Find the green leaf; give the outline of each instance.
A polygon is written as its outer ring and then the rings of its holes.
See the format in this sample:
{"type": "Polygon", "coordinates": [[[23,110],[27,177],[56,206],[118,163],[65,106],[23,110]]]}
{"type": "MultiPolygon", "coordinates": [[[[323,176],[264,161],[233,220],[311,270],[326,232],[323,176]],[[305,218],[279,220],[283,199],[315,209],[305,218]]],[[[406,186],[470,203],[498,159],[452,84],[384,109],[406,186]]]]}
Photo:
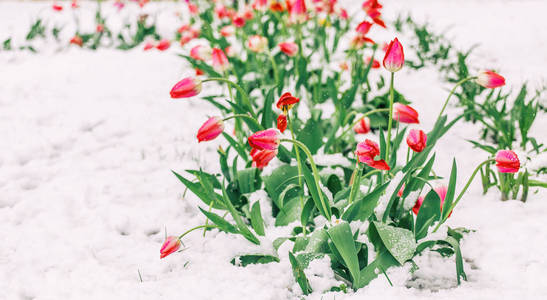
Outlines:
{"type": "Polygon", "coordinates": [[[448,242],[453,248],[456,255],[455,257],[456,263],[456,269],[458,286],[461,282],[460,278],[462,278],[465,280],[467,280],[466,274],[463,267],[463,262],[462,255],[460,250],[459,243],[457,240],[450,236],[446,238],[446,242],[448,242]]]}
{"type": "Polygon", "coordinates": [[[327,232],[337,250],[342,258],[350,273],[352,278],[353,285],[359,286],[360,274],[359,263],[357,255],[357,251],[355,247],[355,243],[353,237],[350,226],[346,221],[333,227],[329,228],[327,232]]]}
{"type": "Polygon", "coordinates": [[[298,140],[305,144],[309,149],[312,154],[316,154],[318,149],[323,145],[322,138],[323,134],[321,130],[322,126],[320,126],[320,121],[315,120],[312,116],[306,123],[303,129],[299,132],[297,136],[297,140],[298,140]]]}
{"type": "Polygon", "coordinates": [[[223,209],[224,207],[220,200],[221,196],[213,192],[208,192],[204,191],[202,185],[199,183],[194,183],[186,179],[179,174],[174,171],[171,171],[184,185],[204,202],[207,206],[211,206],[211,203],[213,203],[212,208],[223,209]]]}
{"type": "Polygon", "coordinates": [[[416,249],[416,244],[414,234],[410,231],[406,229],[402,228],[395,227],[375,221],[373,223],[376,230],[383,244],[395,259],[402,265],[408,260],[412,258],[416,249]]]}
{"type": "Polygon", "coordinates": [[[303,267],[298,260],[297,260],[292,252],[289,252],[289,259],[292,267],[294,278],[301,288],[304,295],[309,295],[312,291],[312,289],[306,276],[303,270],[303,267]]]}
{"type": "Polygon", "coordinates": [[[245,150],[244,146],[241,145],[237,142],[228,134],[224,132],[222,134],[224,137],[237,152],[241,158],[242,158],[246,161],[249,161],[249,156],[245,150]]]}
{"type": "Polygon", "coordinates": [[[390,181],[378,186],[370,193],[365,196],[361,199],[351,204],[343,214],[341,218],[348,222],[359,220],[363,221],[367,220],[374,211],[375,206],[376,207],[379,197],[383,194],[390,182],[390,181]]]}
{"type": "Polygon", "coordinates": [[[280,261],[278,257],[270,255],[259,255],[253,254],[251,255],[243,255],[234,257],[230,262],[234,265],[239,265],[244,267],[250,264],[265,264],[273,262],[278,262],[280,261]]]}
{"type": "Polygon", "coordinates": [[[360,272],[360,285],[353,288],[360,288],[367,285],[381,273],[386,271],[389,267],[398,265],[398,261],[386,250],[385,250],[378,254],[374,261],[369,264],[363,269],[360,272]]]}
{"type": "Polygon", "coordinates": [[[294,197],[287,202],[281,209],[276,217],[275,226],[285,226],[293,222],[298,220],[300,216],[302,211],[298,197],[294,197]]]}
{"type": "Polygon", "coordinates": [[[227,232],[236,234],[239,233],[239,232],[236,227],[231,224],[223,218],[220,216],[214,213],[206,211],[201,208],[199,208],[202,213],[212,222],[216,225],[217,225],[219,229],[224,231],[227,232]]]}
{"type": "Polygon", "coordinates": [[[253,168],[249,168],[242,170],[238,171],[237,174],[238,185],[241,193],[251,193],[255,191],[261,186],[261,181],[258,170],[259,169],[251,167],[253,168]]]}
{"type": "Polygon", "coordinates": [[[275,86],[270,89],[266,95],[264,103],[264,107],[262,115],[261,124],[264,128],[270,128],[272,125],[274,118],[273,119],[274,112],[273,114],[272,108],[274,104],[274,93],[276,86],[275,86]]]}
{"type": "Polygon", "coordinates": [[[456,186],[457,174],[457,169],[456,160],[454,159],[453,161],[451,173],[447,191],[443,205],[442,218],[442,220],[446,220],[451,212],[451,207],[454,199],[456,186]]]}
{"type": "Polygon", "coordinates": [[[254,230],[258,235],[263,236],[265,235],[264,228],[264,222],[261,213],[260,204],[258,201],[253,204],[251,211],[251,224],[254,230]]]}
{"type": "Polygon", "coordinates": [[[330,207],[326,202],[326,211],[322,204],[317,185],[313,176],[307,165],[305,163],[301,163],[301,169],[305,179],[309,191],[316,206],[320,213],[328,219],[331,214],[330,207]]]}
{"type": "MultiPolygon", "coordinates": [[[[282,165],[276,169],[268,176],[264,176],[263,179],[265,186],[266,191],[274,203],[280,208],[285,205],[280,205],[281,201],[279,197],[283,192],[287,186],[293,184],[297,186],[298,182],[298,168],[295,166],[286,165],[282,165]]],[[[284,198],[289,199],[297,196],[298,194],[296,190],[284,193],[284,198]]]]}
{"type": "Polygon", "coordinates": [[[223,186],[222,185],[223,200],[225,205],[236,223],[237,227],[242,235],[248,240],[255,244],[259,245],[261,243],[248,228],[242,218],[236,210],[232,204],[226,193],[225,187],[223,186]]]}
{"type": "Polygon", "coordinates": [[[328,239],[329,235],[327,233],[325,229],[316,229],[311,235],[309,239],[309,241],[305,249],[305,252],[312,253],[326,253],[328,250],[328,239]]]}
{"type": "Polygon", "coordinates": [[[441,201],[439,196],[436,191],[432,190],[425,197],[417,215],[415,229],[416,240],[419,240],[427,235],[428,229],[434,221],[440,220],[441,214],[441,209],[440,205],[441,201]]]}
{"type": "Polygon", "coordinates": [[[306,226],[311,215],[315,207],[315,205],[312,198],[308,198],[305,203],[301,214],[300,217],[301,224],[303,224],[303,226],[306,226]]]}

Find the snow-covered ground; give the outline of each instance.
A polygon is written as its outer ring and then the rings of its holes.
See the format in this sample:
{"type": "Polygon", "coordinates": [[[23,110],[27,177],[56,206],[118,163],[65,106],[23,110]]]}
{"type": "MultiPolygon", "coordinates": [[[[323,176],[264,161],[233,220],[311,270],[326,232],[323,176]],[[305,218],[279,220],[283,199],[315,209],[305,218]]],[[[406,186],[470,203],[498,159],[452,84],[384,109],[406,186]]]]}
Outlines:
{"type": "MultiPolygon", "coordinates": [[[[190,73],[174,50],[163,52],[102,50],[94,52],[74,48],[58,53],[51,49],[39,54],[0,52],[0,207],[0,299],[298,299],[301,291],[293,278],[286,252],[288,244],[280,248],[281,263],[236,267],[229,262],[234,255],[246,253],[254,248],[241,237],[215,232],[208,233],[205,239],[196,231],[185,238],[186,251],[159,261],[159,250],[165,233],[178,234],[204,221],[193,195],[182,196],[184,188],[169,171],[202,167],[207,170],[216,168],[216,142],[198,144],[194,135],[208,115],[216,114],[213,107],[198,99],[170,100],[168,92],[177,80],[190,73]]],[[[481,194],[479,182],[475,182],[448,222],[451,227],[463,226],[477,230],[464,239],[462,247],[468,280],[456,288],[454,262],[431,253],[416,260],[420,268],[411,279],[404,267],[389,271],[394,288],[382,276],[356,293],[315,293],[307,299],[542,299],[547,295],[547,259],[546,192],[532,193],[527,204],[516,201],[501,202],[493,189],[486,197],[481,194]]],[[[507,78],[508,85],[516,87],[526,79],[537,86],[546,80],[543,70],[547,65],[547,23],[542,15],[547,9],[547,1],[410,0],[385,2],[386,19],[408,10],[419,20],[429,20],[437,30],[449,29],[446,33],[462,48],[481,43],[472,61],[476,67],[494,67],[507,78]]],[[[415,72],[403,70],[395,85],[412,101],[422,117],[422,127],[429,130],[447,92],[434,70],[415,72]]],[[[464,139],[477,137],[478,128],[461,122],[442,139],[437,148],[437,171],[446,177],[453,156],[458,160],[461,187],[476,165],[486,157],[485,153],[471,147],[464,139]]],[[[28,20],[50,3],[30,3],[0,2],[0,39],[27,30],[28,20]]],[[[313,287],[329,286],[334,280],[324,261],[315,261],[307,272],[313,287]]],[[[547,117],[540,115],[531,133],[542,142],[546,141],[547,117]]],[[[377,33],[389,39],[393,33],[377,33]]]]}

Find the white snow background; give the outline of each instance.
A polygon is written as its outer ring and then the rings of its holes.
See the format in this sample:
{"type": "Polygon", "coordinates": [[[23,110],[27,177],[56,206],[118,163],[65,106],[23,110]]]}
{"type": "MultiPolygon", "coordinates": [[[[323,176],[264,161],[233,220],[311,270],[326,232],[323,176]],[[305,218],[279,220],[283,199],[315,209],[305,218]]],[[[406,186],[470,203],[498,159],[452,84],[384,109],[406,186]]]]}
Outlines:
{"type": "MultiPolygon", "coordinates": [[[[206,170],[217,170],[216,148],[222,141],[198,144],[194,134],[208,116],[217,114],[215,108],[198,98],[171,100],[168,93],[174,83],[193,72],[176,54],[182,52],[177,44],[166,52],[143,52],[141,47],[130,51],[103,49],[94,52],[73,47],[58,52],[59,45],[51,41],[40,46],[40,54],[0,51],[0,299],[300,299],[302,293],[294,280],[287,255],[291,243],[285,243],[279,250],[281,262],[243,267],[234,266],[229,262],[234,255],[256,251],[255,247],[241,237],[212,231],[204,239],[201,232],[194,232],[184,238],[187,250],[159,260],[159,252],[166,228],[168,234],[176,235],[205,221],[196,207],[202,203],[190,193],[183,197],[184,186],[169,172],[202,167],[206,170]]],[[[314,261],[306,272],[316,292],[305,299],[545,299],[547,295],[547,192],[533,189],[526,204],[516,201],[501,202],[495,188],[483,197],[478,177],[449,220],[447,225],[477,230],[464,238],[462,248],[468,280],[456,287],[454,261],[429,252],[416,260],[421,269],[411,277],[407,266],[388,270],[394,287],[382,276],[355,293],[320,293],[336,283],[325,259],[314,261]]],[[[547,1],[412,0],[400,1],[382,1],[386,20],[393,20],[397,14],[409,11],[419,21],[428,21],[437,32],[444,31],[462,50],[480,43],[471,60],[476,68],[494,68],[506,77],[508,87],[516,89],[526,80],[535,88],[544,83],[547,64],[547,1]]],[[[422,120],[420,127],[429,130],[450,88],[432,68],[417,72],[404,68],[396,77],[395,86],[412,101],[422,120]]],[[[478,137],[478,127],[460,121],[438,144],[435,170],[441,175],[448,176],[452,158],[456,157],[459,169],[458,190],[462,187],[476,165],[487,157],[486,153],[471,146],[465,139],[478,137]]],[[[0,6],[0,41],[10,36],[21,42],[35,15],[53,15],[50,2],[2,2],[0,6]]],[[[148,10],[162,12],[158,29],[170,35],[179,23],[172,15],[173,2],[147,5],[148,10]]],[[[547,122],[544,114],[540,114],[530,134],[545,143],[547,122]]],[[[93,28],[94,3],[82,3],[82,14],[87,14],[88,28],[93,28]]],[[[377,40],[390,40],[395,33],[377,29],[371,34],[377,40]]],[[[61,24],[71,18],[67,4],[57,18],[61,24]]],[[[272,239],[288,230],[272,227],[267,239],[272,239]]],[[[353,12],[362,1],[340,1],[353,12]]],[[[107,1],[104,5],[111,15],[110,22],[116,23],[115,13],[107,1]]],[[[121,16],[130,16],[139,10],[128,7],[121,16]]],[[[459,110],[451,106],[447,112],[454,117],[459,110]]],[[[532,163],[546,165],[543,156],[532,163]]],[[[67,41],[72,31],[65,29],[63,36],[67,41]]],[[[403,46],[409,37],[399,36],[403,46]]],[[[208,83],[203,90],[217,88],[208,83]]]]}

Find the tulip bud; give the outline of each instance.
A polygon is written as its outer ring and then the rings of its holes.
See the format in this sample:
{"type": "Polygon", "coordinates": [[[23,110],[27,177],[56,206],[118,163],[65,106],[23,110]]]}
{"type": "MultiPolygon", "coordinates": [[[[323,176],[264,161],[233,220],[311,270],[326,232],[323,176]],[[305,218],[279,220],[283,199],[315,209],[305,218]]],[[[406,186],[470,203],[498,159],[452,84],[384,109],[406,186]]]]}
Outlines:
{"type": "Polygon", "coordinates": [[[305,5],[305,0],[297,0],[293,1],[288,9],[289,11],[289,18],[290,22],[294,24],[297,23],[301,23],[305,22],[308,18],[306,4],[305,5]]]}
{"type": "Polygon", "coordinates": [[[492,71],[488,70],[480,72],[477,76],[476,83],[486,88],[490,88],[491,89],[499,87],[505,85],[505,78],[498,74],[492,71]]]}
{"type": "Polygon", "coordinates": [[[403,67],[404,61],[404,56],[403,47],[396,37],[393,41],[391,41],[388,47],[383,61],[383,65],[385,69],[393,73],[399,71],[403,67]]]}
{"type": "Polygon", "coordinates": [[[181,241],[177,237],[173,236],[168,236],[170,237],[167,237],[162,246],[160,250],[160,259],[161,259],[175,252],[179,249],[181,245],[181,241]]]}
{"type": "Polygon", "coordinates": [[[269,129],[265,130],[256,132],[249,137],[248,141],[251,147],[260,150],[277,150],[280,140],[279,134],[278,130],[274,129],[269,129]]]}
{"type": "Polygon", "coordinates": [[[261,170],[266,166],[267,166],[270,161],[277,156],[278,151],[276,150],[258,150],[254,148],[253,147],[250,154],[253,162],[252,165],[260,170],[261,170]]]}
{"type": "Polygon", "coordinates": [[[73,44],[78,46],[81,47],[83,46],[83,41],[81,37],[77,35],[76,35],[70,40],[70,44],[73,44]]]}
{"type": "Polygon", "coordinates": [[[63,10],[63,6],[58,4],[53,4],[52,7],[53,10],[56,11],[61,11],[63,10]]]}
{"type": "Polygon", "coordinates": [[[222,73],[228,69],[229,67],[229,63],[227,58],[225,54],[221,49],[217,48],[213,48],[212,53],[212,65],[215,71],[222,73]]]}
{"type": "Polygon", "coordinates": [[[251,51],[259,53],[263,52],[267,49],[268,45],[268,41],[265,37],[258,35],[254,35],[248,38],[247,45],[248,47],[251,51]]]}
{"type": "Polygon", "coordinates": [[[354,126],[354,132],[358,134],[365,134],[369,132],[370,132],[370,119],[367,117],[363,117],[359,122],[359,123],[354,126]]]}
{"type": "Polygon", "coordinates": [[[224,123],[221,117],[211,117],[199,128],[197,136],[198,142],[207,141],[213,140],[214,139],[222,133],[224,129],[224,123]]]}
{"type": "Polygon", "coordinates": [[[357,33],[358,33],[362,35],[366,35],[370,30],[373,24],[367,21],[364,21],[360,23],[356,28],[357,33]]]}
{"type": "Polygon", "coordinates": [[[399,103],[394,103],[393,107],[394,111],[393,118],[398,121],[404,123],[412,124],[415,123],[419,123],[418,114],[418,112],[411,107],[410,106],[399,103]]]}
{"type": "Polygon", "coordinates": [[[157,49],[161,51],[163,51],[167,50],[170,46],[170,41],[166,39],[162,39],[156,46],[157,49]]]}
{"type": "Polygon", "coordinates": [[[280,131],[282,133],[286,130],[287,126],[287,119],[285,115],[284,114],[280,114],[277,119],[277,127],[280,131]]]}
{"type": "Polygon", "coordinates": [[[427,137],[425,133],[421,130],[413,129],[411,129],[408,135],[406,140],[407,144],[413,151],[418,152],[422,152],[426,146],[427,137]]]}
{"type": "Polygon", "coordinates": [[[170,93],[171,98],[186,98],[191,97],[197,95],[201,92],[201,80],[195,78],[189,77],[183,79],[174,85],[170,93]]]}
{"type": "Polygon", "coordinates": [[[278,45],[281,51],[285,54],[290,57],[295,56],[298,51],[298,46],[296,43],[292,42],[283,42],[278,45]]]}
{"type": "Polygon", "coordinates": [[[514,151],[510,150],[501,150],[497,152],[495,159],[497,168],[500,173],[515,173],[519,171],[520,167],[520,163],[519,159],[517,155],[514,151]]]}

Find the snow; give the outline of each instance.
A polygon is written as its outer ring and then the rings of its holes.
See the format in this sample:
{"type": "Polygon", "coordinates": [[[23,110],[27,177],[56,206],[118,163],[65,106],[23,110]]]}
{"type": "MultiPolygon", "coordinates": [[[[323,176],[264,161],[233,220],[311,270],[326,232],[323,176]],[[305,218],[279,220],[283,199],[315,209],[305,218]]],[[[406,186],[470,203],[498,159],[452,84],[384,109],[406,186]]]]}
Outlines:
{"type": "MultiPolygon", "coordinates": [[[[299,299],[301,291],[293,279],[287,253],[291,246],[288,241],[279,248],[280,263],[234,267],[229,261],[236,255],[255,252],[257,248],[240,236],[210,231],[203,239],[201,230],[185,236],[186,250],[159,261],[159,250],[165,234],[179,234],[205,220],[196,207],[202,203],[189,192],[183,197],[184,187],[170,172],[201,167],[205,170],[217,169],[216,147],[222,142],[197,143],[195,133],[208,116],[216,114],[214,107],[198,99],[170,100],[168,92],[175,82],[191,72],[175,54],[178,50],[143,52],[140,48],[126,52],[104,49],[94,52],[73,48],[57,52],[59,46],[46,44],[41,53],[34,55],[27,52],[0,52],[0,135],[3,139],[0,160],[0,230],[2,234],[0,252],[0,299],[299,299]]],[[[420,268],[411,278],[408,266],[387,270],[394,287],[382,276],[355,293],[321,293],[323,289],[336,282],[325,258],[312,262],[306,271],[316,291],[306,299],[537,299],[547,294],[547,261],[546,192],[533,189],[527,203],[512,201],[501,202],[495,189],[483,196],[477,179],[449,220],[447,225],[475,229],[462,242],[464,265],[469,280],[456,287],[454,261],[429,252],[416,260],[420,268]]],[[[547,24],[542,14],[547,8],[546,1],[409,0],[405,1],[386,1],[384,10],[387,20],[408,9],[419,20],[429,20],[437,31],[448,29],[447,36],[464,50],[477,42],[481,44],[473,57],[473,66],[497,68],[515,90],[525,80],[537,87],[545,82],[547,24]]],[[[395,86],[409,98],[420,113],[423,128],[430,129],[449,88],[431,68],[417,73],[404,69],[396,75],[395,86]]],[[[457,159],[459,171],[458,190],[462,187],[475,166],[486,158],[487,154],[471,147],[464,139],[477,135],[478,127],[462,122],[455,126],[438,144],[435,170],[439,175],[448,177],[453,156],[457,159]]],[[[0,2],[0,39],[10,36],[23,38],[31,19],[39,13],[52,15],[49,1],[41,3],[0,2]]],[[[169,33],[176,21],[166,10],[171,3],[151,4],[149,9],[162,11],[160,31],[169,33]]],[[[530,134],[545,142],[547,119],[541,115],[530,134]]],[[[288,234],[284,228],[272,229],[266,238],[270,240],[288,234]]],[[[390,39],[393,33],[376,30],[373,34],[390,39]]],[[[266,203],[258,193],[252,200],[266,203]]],[[[64,20],[70,20],[70,13],[62,12],[64,20]]],[[[207,83],[204,89],[215,89],[216,85],[207,83]]],[[[449,105],[449,115],[458,111],[449,105]]]]}

